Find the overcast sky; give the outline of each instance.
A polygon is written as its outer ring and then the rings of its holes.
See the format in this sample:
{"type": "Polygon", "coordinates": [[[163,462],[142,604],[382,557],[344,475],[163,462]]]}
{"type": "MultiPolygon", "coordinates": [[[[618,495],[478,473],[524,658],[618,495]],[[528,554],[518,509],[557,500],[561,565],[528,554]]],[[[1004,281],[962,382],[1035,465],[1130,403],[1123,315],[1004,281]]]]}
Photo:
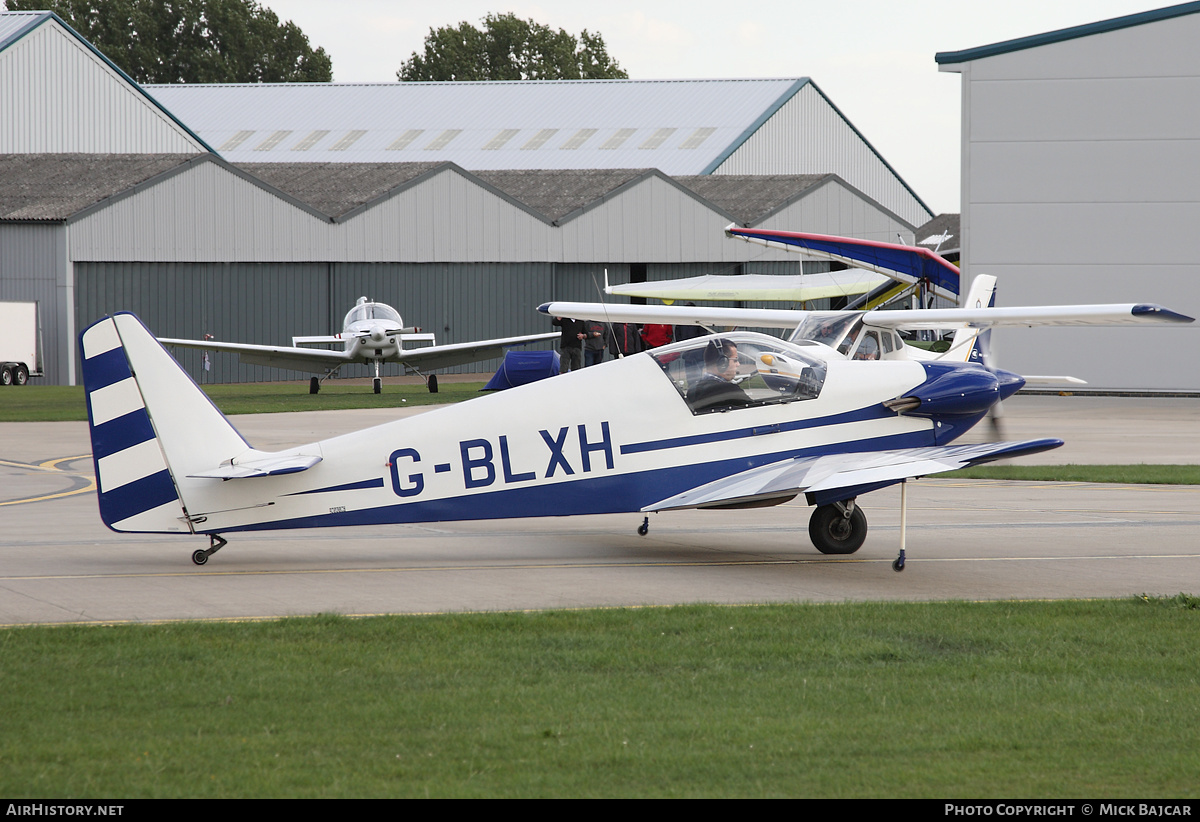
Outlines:
{"type": "Polygon", "coordinates": [[[282,19],[298,23],[313,44],[331,54],[335,82],[392,82],[402,62],[421,49],[430,29],[466,21],[476,25],[488,12],[508,12],[577,34],[583,29],[603,35],[610,54],[635,79],[771,78],[810,77],[935,213],[959,211],[960,79],[958,74],[938,72],[935,53],[960,50],[1163,7],[1169,3],[1120,0],[769,0],[742,2],[699,0],[605,0],[597,3],[507,2],[400,0],[259,0],[282,19]]]}

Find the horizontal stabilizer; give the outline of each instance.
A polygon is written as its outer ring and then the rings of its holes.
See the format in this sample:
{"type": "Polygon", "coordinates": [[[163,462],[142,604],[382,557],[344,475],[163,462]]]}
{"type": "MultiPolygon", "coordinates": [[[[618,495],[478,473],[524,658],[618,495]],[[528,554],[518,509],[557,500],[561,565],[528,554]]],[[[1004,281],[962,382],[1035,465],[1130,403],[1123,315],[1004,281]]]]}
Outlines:
{"type": "Polygon", "coordinates": [[[188,477],[223,479],[221,480],[275,476],[302,472],[321,462],[323,457],[312,455],[283,455],[252,451],[244,457],[235,458],[228,463],[214,469],[190,473],[188,477]]]}
{"type": "Polygon", "coordinates": [[[1059,447],[1064,443],[1056,438],[1024,441],[905,449],[874,452],[853,453],[804,458],[762,466],[691,489],[643,508],[645,512],[679,509],[723,506],[769,499],[802,492],[823,492],[844,488],[893,483],[915,477],[949,471],[994,460],[1027,455],[1059,447]]]}

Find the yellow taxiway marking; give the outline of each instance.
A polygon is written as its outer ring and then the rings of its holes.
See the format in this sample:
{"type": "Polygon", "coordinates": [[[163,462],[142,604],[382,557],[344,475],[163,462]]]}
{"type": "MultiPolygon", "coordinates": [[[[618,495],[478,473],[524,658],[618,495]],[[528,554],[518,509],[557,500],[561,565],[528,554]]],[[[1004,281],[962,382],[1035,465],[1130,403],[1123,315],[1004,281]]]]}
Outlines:
{"type": "Polygon", "coordinates": [[[89,472],[67,471],[57,467],[62,464],[91,457],[90,453],[76,456],[56,458],[33,464],[23,463],[5,460],[0,460],[0,465],[29,470],[36,470],[85,478],[89,481],[86,486],[75,489],[57,493],[0,502],[0,506],[5,506],[56,499],[94,491],[96,487],[95,477],[89,472]]]}

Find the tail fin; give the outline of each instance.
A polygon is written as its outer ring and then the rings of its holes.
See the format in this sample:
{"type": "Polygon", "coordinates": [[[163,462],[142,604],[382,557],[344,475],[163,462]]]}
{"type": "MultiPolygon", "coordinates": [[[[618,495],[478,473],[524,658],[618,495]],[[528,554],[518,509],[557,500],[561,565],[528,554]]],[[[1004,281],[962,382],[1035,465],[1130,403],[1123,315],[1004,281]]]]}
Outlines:
{"type": "Polygon", "coordinates": [[[246,452],[250,448],[226,418],[132,313],[118,313],[94,323],[80,334],[82,368],[102,520],[112,530],[122,532],[193,533],[180,481],[189,473],[213,467],[246,452]]]}
{"type": "MultiPolygon", "coordinates": [[[[938,359],[980,363],[986,365],[987,354],[991,331],[968,327],[959,329],[955,333],[950,348],[938,359]]],[[[995,295],[996,277],[991,275],[978,275],[974,279],[962,307],[967,308],[994,307],[995,295]]]]}

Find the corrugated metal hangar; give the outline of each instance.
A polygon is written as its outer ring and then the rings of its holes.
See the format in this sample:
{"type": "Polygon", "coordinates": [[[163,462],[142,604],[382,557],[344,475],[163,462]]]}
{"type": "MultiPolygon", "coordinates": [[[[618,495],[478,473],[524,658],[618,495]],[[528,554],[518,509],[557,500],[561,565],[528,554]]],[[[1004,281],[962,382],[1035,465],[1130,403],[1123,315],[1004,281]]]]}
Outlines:
{"type": "MultiPolygon", "coordinates": [[[[1094,302],[1156,302],[1193,316],[1200,316],[1200,119],[1200,57],[1194,45],[1200,40],[1200,3],[1191,3],[937,56],[940,70],[962,74],[964,128],[961,230],[964,281],[979,273],[996,274],[1003,304],[1094,302]]],[[[1200,390],[1200,322],[1188,326],[1126,330],[1041,328],[999,335],[996,347],[1005,367],[1024,373],[1074,374],[1099,387],[1200,390]]]]}
{"type": "MultiPolygon", "coordinates": [[[[613,283],[719,273],[799,273],[798,257],[723,238],[728,223],[909,242],[934,215],[811,80],[634,81],[140,87],[53,14],[13,11],[0,15],[0,298],[41,304],[49,383],[75,382],[76,331],[108,311],[135,310],[159,335],[285,344],[293,335],[331,333],[360,294],[387,302],[444,342],[549,330],[534,306],[549,299],[595,299],[606,268],[613,283]]],[[[1037,197],[995,188],[1055,176],[1048,158],[1022,155],[1050,125],[1067,123],[1073,111],[1124,99],[1121,82],[1136,84],[1143,107],[1110,118],[1106,139],[1083,147],[1093,165],[1067,158],[1058,168],[1095,178],[1113,174],[1105,155],[1131,139],[1191,152],[1200,130],[1179,110],[1197,73],[1193,51],[1175,46],[1197,32],[1189,12],[1013,49],[938,56],[944,69],[964,71],[965,128],[963,254],[971,270],[1000,273],[1005,302],[1118,301],[1126,282],[1153,285],[1132,295],[1198,314],[1194,290],[1195,249],[1162,251],[1160,230],[1149,249],[1134,236],[1124,247],[1148,251],[1153,276],[1103,276],[1065,294],[1051,281],[1094,262],[1098,250],[1068,261],[1054,248],[1032,296],[1020,271],[1047,244],[1030,237],[1086,237],[1086,221],[1058,228],[1037,197]],[[1057,80],[1109,78],[1084,84],[1092,104],[1054,96],[1057,80]],[[1175,73],[1143,72],[1133,62],[1172,56],[1175,73]],[[1134,36],[1129,43],[1080,46],[1091,37],[1134,36]],[[1012,76],[1008,86],[983,82],[994,65],[1012,76]],[[993,121],[1017,138],[994,140],[993,121]],[[1133,115],[1150,111],[1175,111],[1171,117],[1133,115]]],[[[1116,183],[1089,204],[1086,185],[1071,194],[1096,213],[1142,213],[1112,204],[1149,197],[1174,227],[1194,224],[1195,188],[1173,199],[1157,187],[1185,183],[1168,150],[1125,199],[1116,183]]],[[[1089,359],[1085,376],[1097,386],[1200,390],[1200,376],[1114,351],[1113,369],[1089,359]]],[[[208,380],[236,381],[298,376],[218,359],[208,380]]],[[[1107,249],[1124,233],[1106,217],[1093,224],[1107,249]]],[[[1005,365],[1044,374],[1057,367],[1043,349],[1034,365],[1006,360],[1005,365]]],[[[1180,334],[1174,330],[1121,333],[1119,348],[1137,352],[1142,334],[1180,334]]],[[[189,370],[200,375],[199,359],[180,353],[189,370]]],[[[1019,343],[1005,334],[1005,352],[1019,343]]]]}
{"type": "MultiPolygon", "coordinates": [[[[109,310],[133,310],[162,336],[284,344],[294,335],[331,333],[360,294],[389,303],[444,342],[550,330],[535,306],[549,299],[595,299],[606,270],[614,283],[737,271],[800,273],[798,257],[724,239],[723,227],[733,223],[912,241],[914,227],[933,215],[808,80],[578,83],[140,87],[51,13],[0,13],[0,82],[5,108],[0,134],[0,300],[38,300],[47,344],[47,381],[66,384],[76,378],[74,335],[109,310]]],[[[230,357],[204,378],[218,381],[270,379],[296,375],[238,364],[230,357]]],[[[200,361],[179,352],[194,374],[200,361]]]]}

